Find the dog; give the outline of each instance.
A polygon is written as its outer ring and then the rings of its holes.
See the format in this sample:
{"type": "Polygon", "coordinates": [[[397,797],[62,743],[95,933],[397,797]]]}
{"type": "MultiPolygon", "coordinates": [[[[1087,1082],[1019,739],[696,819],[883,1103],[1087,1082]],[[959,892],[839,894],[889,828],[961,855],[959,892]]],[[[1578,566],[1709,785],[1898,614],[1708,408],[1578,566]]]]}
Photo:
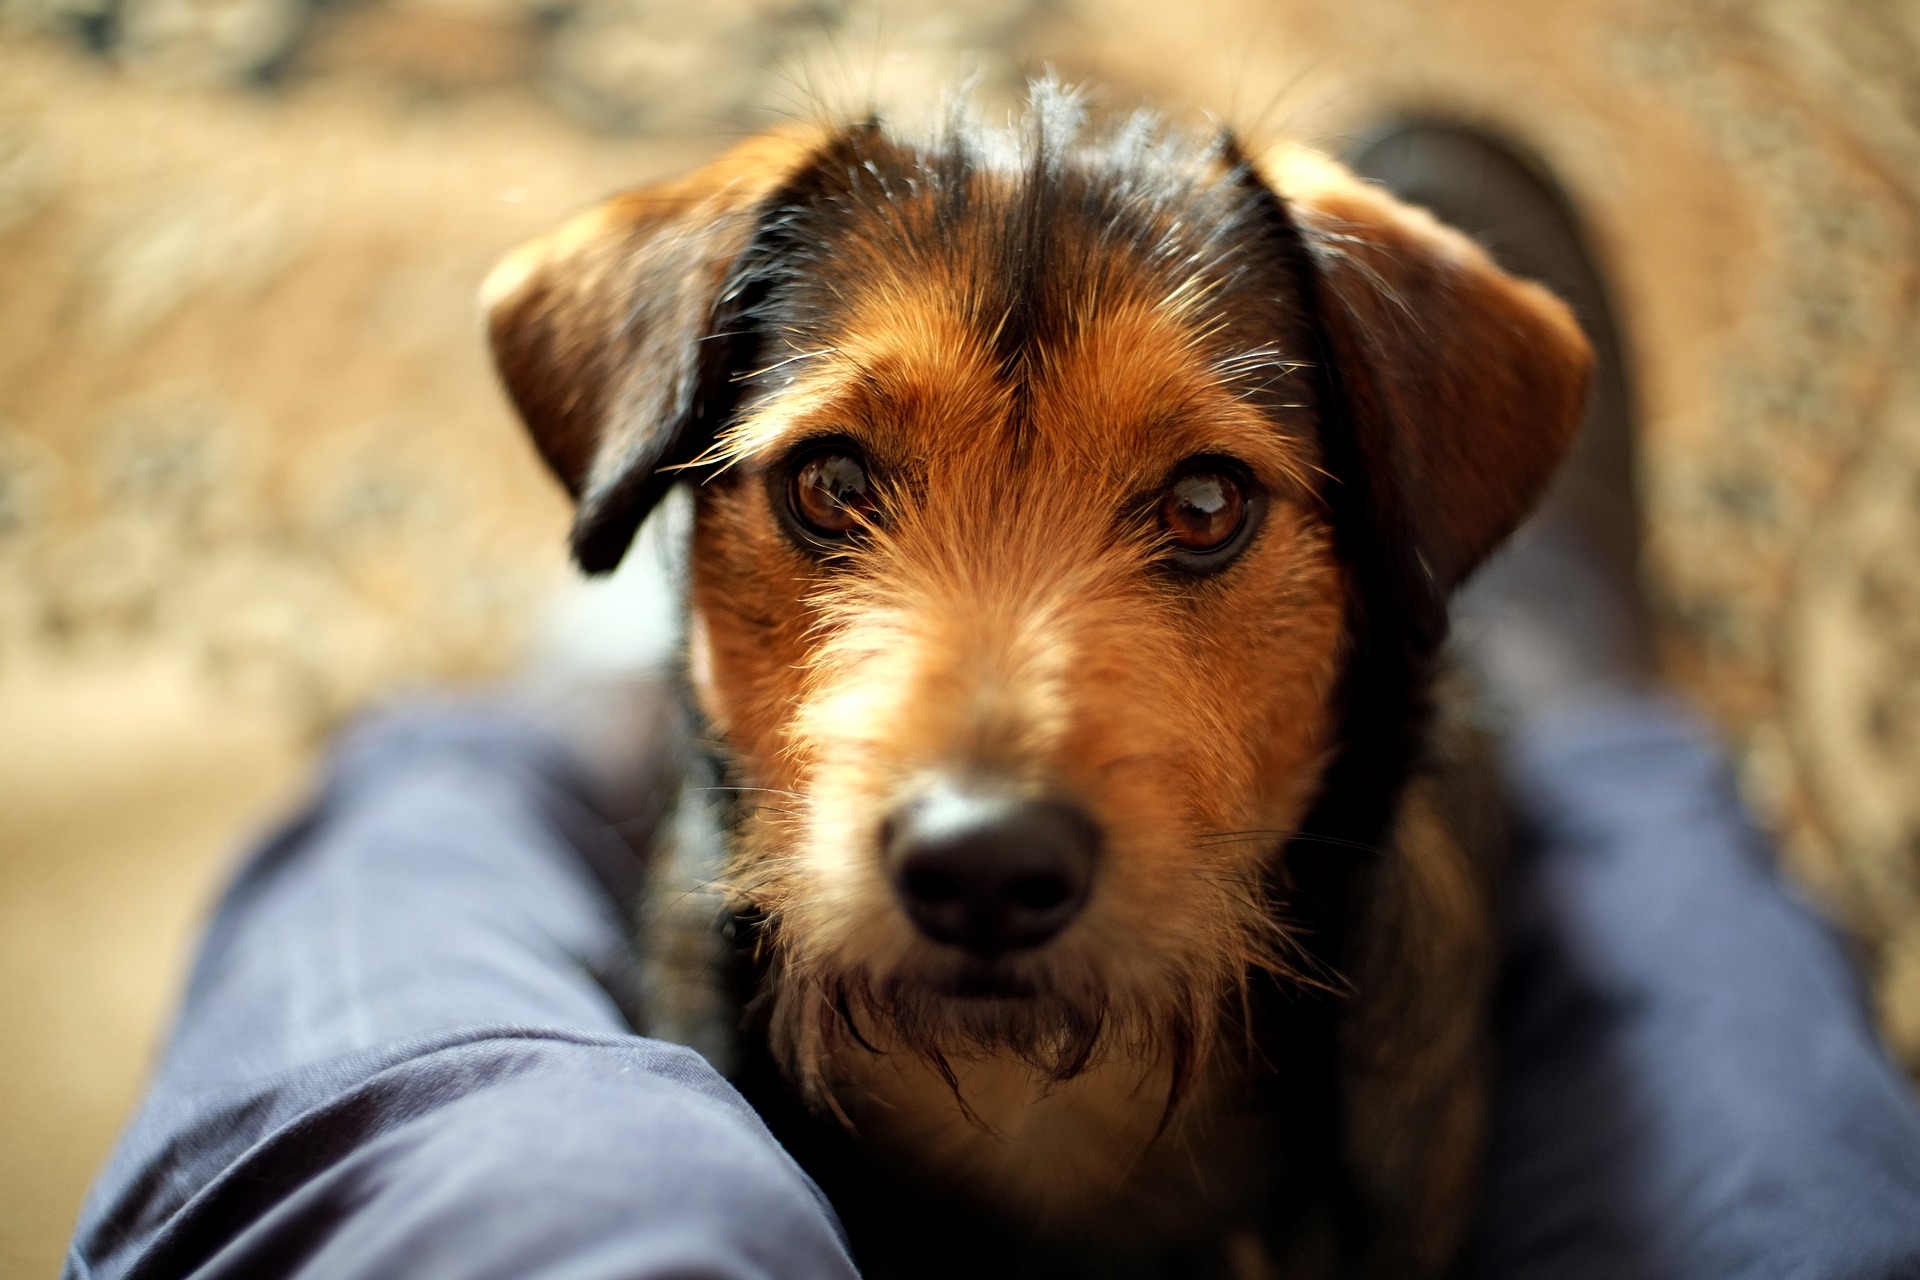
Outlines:
{"type": "Polygon", "coordinates": [[[617,196],[505,259],[482,291],[498,373],[546,463],[577,501],[570,548],[586,573],[608,572],[672,485],[692,488],[686,677],[728,804],[716,888],[724,907],[725,1007],[733,1078],[839,1210],[861,1269],[872,1276],[1439,1276],[1470,1222],[1482,1139],[1498,857],[1490,800],[1434,709],[1450,593],[1523,518],[1547,485],[1582,416],[1591,352],[1564,304],[1501,271],[1470,241],[1303,147],[1246,148],[1232,133],[1190,132],[1148,113],[1102,121],[1071,90],[1041,84],[1021,120],[990,129],[957,112],[918,133],[882,122],[794,124],[745,141],[687,178],[617,196]]]}

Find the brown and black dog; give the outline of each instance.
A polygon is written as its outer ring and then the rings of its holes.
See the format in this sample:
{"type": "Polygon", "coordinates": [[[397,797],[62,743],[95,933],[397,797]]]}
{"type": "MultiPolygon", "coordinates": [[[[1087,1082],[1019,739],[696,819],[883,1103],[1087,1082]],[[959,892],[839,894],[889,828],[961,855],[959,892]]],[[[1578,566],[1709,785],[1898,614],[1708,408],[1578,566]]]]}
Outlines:
{"type": "Polygon", "coordinates": [[[1195,137],[1143,115],[1097,127],[1070,93],[1046,86],[1008,130],[952,122],[915,137],[876,123],[784,129],[746,142],[686,179],[618,196],[508,258],[485,290],[497,366],[546,460],[578,501],[572,548],[585,571],[606,572],[671,485],[693,483],[688,670],[696,704],[734,794],[721,881],[735,966],[736,1080],[837,1205],[869,1275],[1434,1276],[1450,1263],[1472,1208],[1482,1125],[1486,1004],[1493,959],[1490,864],[1468,828],[1488,806],[1447,779],[1429,707],[1450,592],[1528,512],[1570,441],[1583,405],[1590,353],[1567,309],[1539,287],[1505,276],[1469,241],[1304,149],[1250,155],[1231,137],[1195,137]]]}

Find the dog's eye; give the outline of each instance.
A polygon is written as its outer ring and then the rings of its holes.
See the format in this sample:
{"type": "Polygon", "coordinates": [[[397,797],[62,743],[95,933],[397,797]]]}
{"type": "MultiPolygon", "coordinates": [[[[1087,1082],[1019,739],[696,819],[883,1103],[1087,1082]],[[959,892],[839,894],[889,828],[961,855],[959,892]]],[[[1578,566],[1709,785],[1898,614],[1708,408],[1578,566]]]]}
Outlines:
{"type": "Polygon", "coordinates": [[[1248,498],[1239,479],[1225,470],[1201,466],[1177,477],[1165,490],[1159,501],[1159,520],[1171,543],[1182,551],[1202,554],[1219,551],[1233,541],[1247,520],[1248,498]]]}
{"type": "Polygon", "coordinates": [[[791,512],[806,531],[822,539],[839,540],[870,522],[874,505],[869,474],[863,461],[853,454],[837,450],[823,450],[804,457],[791,471],[788,499],[791,512]]]}

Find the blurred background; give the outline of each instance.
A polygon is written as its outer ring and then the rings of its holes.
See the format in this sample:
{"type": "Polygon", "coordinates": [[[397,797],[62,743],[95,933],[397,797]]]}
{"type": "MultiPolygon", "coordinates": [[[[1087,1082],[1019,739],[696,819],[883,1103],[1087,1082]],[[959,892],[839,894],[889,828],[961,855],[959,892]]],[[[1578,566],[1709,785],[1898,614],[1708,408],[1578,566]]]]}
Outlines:
{"type": "MultiPolygon", "coordinates": [[[[369,700],[418,682],[485,679],[547,645],[553,618],[594,608],[562,561],[566,507],[511,420],[485,362],[472,300],[482,274],[503,250],[610,190],[691,167],[749,128],[814,105],[978,79],[981,102],[1010,101],[1039,66],[1103,86],[1108,101],[1215,113],[1255,137],[1291,134],[1338,152],[1384,120],[1419,116],[1479,124],[1543,159],[1579,206],[1614,292],[1638,401],[1646,570],[1669,676],[1726,731],[1747,793],[1810,892],[1855,933],[1889,1044],[1920,1068],[1920,152],[1920,4],[1912,0],[1185,0],[104,0],[0,0],[0,1028],[0,1275],[53,1275],[85,1184],[132,1103],[184,968],[192,931],[238,841],[291,802],[329,729],[369,700]]],[[[658,644],[630,627],[601,634],[613,646],[658,644]]]]}

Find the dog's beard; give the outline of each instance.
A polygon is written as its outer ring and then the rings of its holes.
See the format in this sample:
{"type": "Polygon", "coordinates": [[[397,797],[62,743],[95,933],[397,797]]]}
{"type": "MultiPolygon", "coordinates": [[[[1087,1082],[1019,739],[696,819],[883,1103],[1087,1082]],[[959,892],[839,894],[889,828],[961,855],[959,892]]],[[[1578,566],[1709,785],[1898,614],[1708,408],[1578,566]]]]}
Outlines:
{"type": "Polygon", "coordinates": [[[795,963],[773,939],[775,954],[765,973],[763,992],[771,998],[771,1045],[790,1076],[816,1106],[840,1112],[835,1090],[855,1055],[911,1054],[946,1081],[963,1113],[969,1111],[956,1067],[982,1059],[1013,1060],[1026,1065],[1040,1085],[1069,1081],[1104,1063],[1127,1062],[1161,1066],[1168,1082],[1167,1113],[1171,1115],[1216,1038],[1224,994],[1210,985],[1171,990],[1150,1004],[1135,998],[1119,998],[1091,982],[1069,992],[1045,976],[993,980],[965,974],[950,982],[919,975],[878,977],[857,970],[839,971],[795,963]]]}

